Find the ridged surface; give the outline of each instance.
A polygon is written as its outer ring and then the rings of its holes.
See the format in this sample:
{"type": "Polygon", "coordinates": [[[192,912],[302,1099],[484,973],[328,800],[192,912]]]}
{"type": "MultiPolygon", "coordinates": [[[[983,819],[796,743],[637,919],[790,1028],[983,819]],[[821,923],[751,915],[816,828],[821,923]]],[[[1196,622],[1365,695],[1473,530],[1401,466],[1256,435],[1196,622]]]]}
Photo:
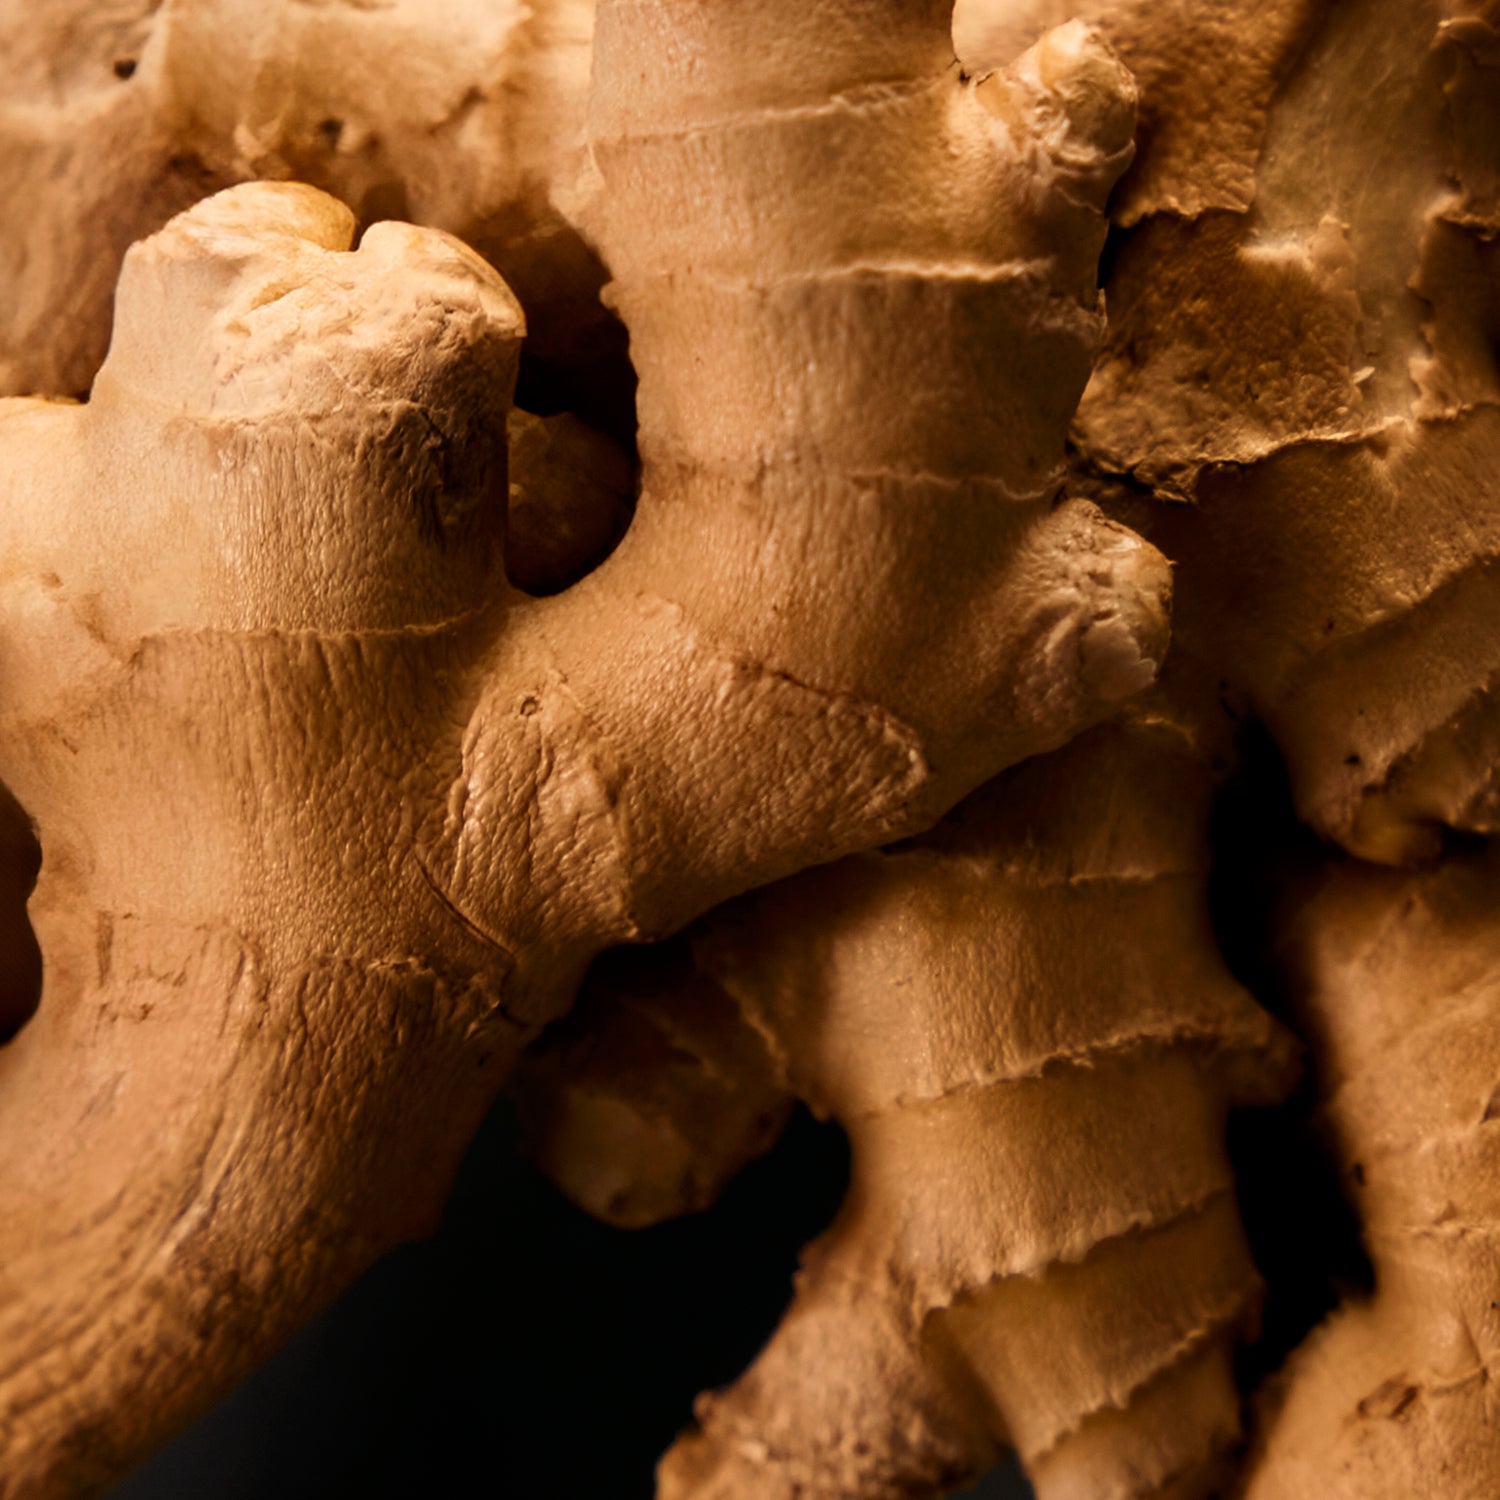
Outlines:
{"type": "Polygon", "coordinates": [[[1286,975],[1319,1056],[1327,1121],[1347,1191],[1359,1215],[1375,1272],[1374,1295],[1337,1311],[1295,1354],[1267,1395],[1243,1493],[1250,1500],[1480,1500],[1500,1490],[1500,1418],[1495,1391],[1500,1354],[1500,978],[1500,862],[1494,851],[1402,876],[1344,865],[1328,870],[1318,891],[1289,915],[1281,949],[1286,975]]]}

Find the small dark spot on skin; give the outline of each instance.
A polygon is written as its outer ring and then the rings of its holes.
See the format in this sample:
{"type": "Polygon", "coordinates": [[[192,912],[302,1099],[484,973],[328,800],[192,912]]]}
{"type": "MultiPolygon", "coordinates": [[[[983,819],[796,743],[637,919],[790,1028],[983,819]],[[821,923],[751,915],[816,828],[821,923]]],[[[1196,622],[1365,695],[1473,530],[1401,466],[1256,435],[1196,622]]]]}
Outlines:
{"type": "Polygon", "coordinates": [[[1361,764],[1361,756],[1357,753],[1351,753],[1344,758],[1344,765],[1351,767],[1355,767],[1361,764]]]}
{"type": "Polygon", "coordinates": [[[128,80],[134,75],[138,64],[135,58],[119,58],[114,61],[113,68],[114,75],[121,80],[128,80]]]}
{"type": "Polygon", "coordinates": [[[216,177],[201,159],[190,153],[174,155],[168,159],[168,169],[173,174],[187,179],[198,187],[206,194],[226,185],[225,181],[216,177]]]}
{"type": "Polygon", "coordinates": [[[344,127],[344,122],[336,118],[325,118],[318,126],[318,131],[328,149],[333,150],[337,149],[341,139],[344,127]]]}
{"type": "Polygon", "coordinates": [[[1357,1410],[1362,1417],[1389,1420],[1401,1420],[1419,1396],[1419,1389],[1411,1385],[1404,1385],[1399,1378],[1386,1382],[1358,1404],[1357,1410]]]}
{"type": "Polygon", "coordinates": [[[518,710],[521,716],[529,717],[537,714],[540,710],[539,700],[533,696],[528,696],[522,699],[518,710]]]}
{"type": "Polygon", "coordinates": [[[1365,1184],[1365,1172],[1362,1163],[1356,1162],[1351,1169],[1351,1176],[1356,1185],[1363,1187],[1365,1184]]]}

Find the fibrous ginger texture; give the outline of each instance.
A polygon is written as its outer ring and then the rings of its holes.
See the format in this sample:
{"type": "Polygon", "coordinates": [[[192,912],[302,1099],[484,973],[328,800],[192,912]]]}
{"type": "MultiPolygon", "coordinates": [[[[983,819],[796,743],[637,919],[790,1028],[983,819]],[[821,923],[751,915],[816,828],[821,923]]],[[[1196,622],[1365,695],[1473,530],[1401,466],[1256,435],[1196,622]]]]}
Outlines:
{"type": "Polygon", "coordinates": [[[1086,504],[1055,504],[1065,432],[1100,327],[1094,284],[1102,195],[1128,153],[1130,90],[1116,63],[1080,28],[1054,36],[988,95],[943,66],[939,16],[895,6],[850,50],[832,1],[789,8],[618,4],[602,12],[594,131],[602,188],[597,223],[641,378],[642,495],[635,525],[604,567],[553,599],[525,600],[504,581],[506,416],[522,326],[516,301],[485,261],[439,232],[376,224],[351,251],[352,215],[312,188],[255,183],[209,198],[125,257],[110,352],[86,405],[20,400],[0,406],[0,773],[38,829],[43,861],[30,907],[46,976],[39,1013],[0,1058],[0,1116],[9,1164],[0,1187],[0,1431],[8,1499],[94,1490],[257,1359],[385,1247],[429,1224],[465,1140],[523,1042],[564,1009],[589,958],[607,945],[661,935],[746,887],[916,831],[1005,764],[1058,744],[1150,679],[1164,640],[1165,568],[1157,554],[1086,504]],[[717,59],[770,37],[782,36],[762,97],[696,93],[717,59]],[[897,346],[932,400],[912,403],[890,367],[897,346]],[[927,220],[894,211],[892,193],[935,210],[927,220]],[[849,177],[847,151],[886,175],[849,177]]]}
{"type": "Polygon", "coordinates": [[[667,983],[653,1005],[636,992],[601,994],[523,1071],[523,1102],[540,1159],[580,1202],[617,1220],[696,1205],[703,1183],[734,1169],[757,1144],[748,1127],[775,1115],[775,1087],[840,1120],[850,1136],[853,1183],[838,1221],[806,1254],[791,1311],[754,1367],[733,1389],[699,1403],[699,1427],[663,1461],[662,1498],[940,1495],[1015,1445],[1043,1500],[1206,1496],[1225,1472],[1241,1429],[1229,1354],[1257,1311],[1258,1283],[1241,1234],[1221,1132],[1227,1105],[1274,1096],[1288,1074],[1287,1040],[1223,969],[1207,918],[1205,829],[1211,754],[1182,715],[1162,705],[997,779],[925,837],[802,875],[718,913],[693,930],[699,976],[667,983]],[[682,1016],[738,1006],[739,1025],[717,1019],[711,1051],[685,1033],[682,1016]],[[693,1146],[697,1175],[677,1165],[682,1152],[644,1149],[665,1140],[693,1146]]]}
{"type": "Polygon", "coordinates": [[[1313,10],[1278,62],[1249,199],[1212,211],[1155,213],[1121,235],[1107,280],[1111,333],[1074,427],[1080,469],[1120,481],[1118,514],[1142,519],[1179,565],[1175,640],[1247,696],[1282,750],[1299,814],[1320,833],[1369,861],[1447,861],[1405,879],[1343,864],[1294,922],[1282,972],[1310,1046],[1313,1078],[1376,1274],[1374,1300],[1346,1306],[1300,1350],[1266,1394],[1242,1490],[1255,1498],[1493,1495],[1500,1480],[1490,1441],[1491,1185],[1484,1121],[1497,1063],[1483,1017],[1493,859],[1453,854],[1453,837],[1495,834],[1496,555],[1500,266],[1493,253],[1500,175],[1500,14],[1494,5],[1359,2],[1313,10]]]}
{"type": "Polygon", "coordinates": [[[1297,1011],[1317,1055],[1326,1125],[1375,1270],[1374,1295],[1343,1307],[1300,1348],[1268,1391],[1243,1493],[1249,1500],[1481,1500],[1500,1492],[1500,1417],[1494,1385],[1500,1358],[1500,1074],[1500,866],[1492,849],[1415,875],[1337,864],[1288,912],[1278,952],[1297,1011]]]}
{"type": "Polygon", "coordinates": [[[532,1157],[572,1201],[615,1226],[638,1229],[706,1207],[742,1167],[773,1145],[790,1112],[794,1096],[760,1032],[751,1025],[738,1002],[695,964],[685,937],[646,947],[619,949],[603,957],[587,975],[574,1009],[529,1048],[509,1086],[532,1157]]]}
{"type": "MultiPolygon", "coordinates": [[[[1139,153],[1108,204],[1116,235],[1104,272],[1110,327],[1074,426],[1074,479],[1155,538],[1179,564],[1178,651],[1268,725],[1284,756],[1302,817],[1362,857],[1391,862],[1437,855],[1444,830],[1495,832],[1495,545],[1500,264],[1493,253],[1500,172],[1500,52],[1493,4],[1345,4],[968,4],[954,16],[956,51],[974,77],[1007,65],[1049,25],[1086,13],[1141,87],[1139,153]]],[[[1050,1391],[1044,1371],[1068,1345],[1054,1324],[1034,1347],[1000,1309],[1019,1279],[978,1294],[943,1261],[966,1209],[988,1234],[1023,1217],[989,1176],[994,1155],[1071,1229],[1145,1158],[1151,1190],[1171,1192],[1173,1153],[1071,1159],[1065,1181],[1032,1166],[997,1123],[873,1173],[867,1137],[923,1091],[902,1069],[933,1068],[948,1044],[976,1072],[1005,1026],[983,1008],[998,982],[933,1007],[923,997],[979,954],[1008,977],[1057,952],[1074,960],[1041,1011],[1053,1025],[1080,1024],[1160,937],[1176,964],[1214,952],[1206,921],[1190,931],[1118,906],[1074,927],[1054,914],[1025,930],[996,916],[980,935],[954,933],[993,901],[982,862],[949,871],[945,900],[879,903],[880,881],[839,872],[896,869],[906,850],[799,877],[786,898],[756,897],[737,945],[705,938],[698,949],[721,988],[745,1002],[795,1092],[845,1121],[855,1153],[852,1206],[811,1257],[789,1320],[744,1382],[704,1407],[701,1428],[666,1461],[663,1494],[928,1494],[956,1481],[1012,1436],[1044,1494],[1207,1494],[1239,1428],[1222,1342],[1205,1353],[1192,1385],[1132,1385],[1131,1316],[1155,1305],[1151,1236],[1098,1326],[1112,1340],[1108,1421],[1050,1391]],[[897,1072],[889,1100],[832,1095],[821,1067],[861,1083],[897,1072]],[[1021,1348],[1037,1350],[1023,1377],[994,1395],[1021,1348]],[[951,1329],[980,1326],[970,1367],[951,1329]],[[971,1311],[993,1295],[993,1322],[971,1311]]],[[[1253,1482],[1257,1500],[1294,1494],[1494,1494],[1486,1441],[1465,1434],[1487,1415],[1483,1359],[1459,1338],[1446,1365],[1413,1364],[1398,1324],[1425,1319],[1444,1340],[1455,1314],[1435,1311],[1458,1272],[1393,1268],[1378,1214],[1371,1227],[1382,1287],[1370,1319],[1350,1309],[1296,1361],[1253,1482]],[[1430,1397],[1404,1448],[1401,1424],[1430,1397]]],[[[700,1195],[745,1159],[771,1101],[754,1047],[711,1130],[701,1096],[725,1063],[689,1046],[656,1072],[659,1091],[612,1082],[599,1054],[571,1070],[555,1052],[528,1106],[546,1166],[597,1211],[700,1195]],[[651,1118],[634,1139],[695,1140],[694,1169],[615,1154],[597,1130],[620,1115],[651,1118]]],[[[1218,704],[1193,701],[1175,757],[1176,781],[1153,789],[1201,838],[1208,797],[1192,806],[1218,704]]],[[[1243,1288],[1253,1281],[1231,1216],[1221,1240],[1196,1245],[1175,1286],[1190,1307],[1193,1274],[1243,1288]]],[[[1103,1065],[1057,1117],[1059,1133],[1082,1128],[1110,1080],[1103,1065]]],[[[1095,1125],[1127,1142],[1158,1117],[1123,1103],[1095,1125]]],[[[1433,1068],[1432,1109],[1471,1108],[1458,1076],[1433,1068]]],[[[1391,1058],[1383,1099],[1427,1085],[1420,1065],[1391,1058]]],[[[1212,1069],[1169,1047],[1163,1057],[1215,1099],[1212,1069]]],[[[1434,955],[1484,946],[1432,928],[1421,937],[1434,955]]],[[[1075,746],[1056,800],[1087,800],[1075,746]]],[[[1069,837],[1059,824],[1036,836],[1044,856],[1064,861],[1069,837]]],[[[1217,1151],[1219,1114],[1206,1110],[1193,1149],[1217,1151]]],[[[929,1082],[935,1114],[978,1106],[929,1082]]],[[[1193,993],[1163,962],[1161,994],[1193,993]]],[[[1078,1289],[1057,1302],[1082,1320],[1089,1295],[1078,1289]]],[[[1474,1040],[1477,1070],[1494,1074],[1494,1050],[1474,1040]]],[[[1468,1237],[1471,1220],[1460,1215],[1443,1245],[1468,1237]]],[[[1381,1123],[1373,1105],[1359,1127],[1369,1140],[1381,1123]]],[[[1420,984],[1417,943],[1403,985],[1420,984]]],[[[1313,1022],[1315,1065],[1327,1044],[1313,1022]]]]}
{"type": "MultiPolygon", "coordinates": [[[[1341,5],[1088,6],[1141,85],[1141,152],[1109,205],[1118,232],[1106,270],[1110,331],[1074,427],[1076,474],[1179,560],[1179,645],[1268,725],[1284,757],[1300,813],[1316,830],[1369,860],[1433,859],[1446,848],[1444,831],[1494,835],[1496,385],[1500,58],[1494,5],[1351,2],[1341,5]]],[[[927,1493],[954,1482],[1013,1436],[1045,1492],[1205,1494],[1213,1469],[1171,1464],[1174,1442],[1223,1459],[1238,1421],[1218,1345],[1217,1383],[1130,1387],[1132,1319],[1160,1306],[1146,1251],[1096,1327],[1116,1343],[1102,1366],[1118,1386],[1098,1447],[1049,1440],[1046,1372],[1084,1344],[1086,1292],[1058,1296],[1074,1343],[1050,1324],[1039,1347],[998,1313],[1018,1278],[995,1281],[993,1324],[969,1289],[949,1306],[912,1267],[973,1244],[949,1227],[972,1203],[1009,1205],[988,1176],[1004,1135],[979,1131],[878,1176],[869,1163],[880,1112],[828,1094],[827,1078],[901,1076],[890,1116],[923,1097],[905,1071],[931,1069],[957,1019],[986,1014],[972,999],[935,1014],[921,1005],[927,988],[984,945],[952,941],[952,916],[984,901],[984,872],[969,867],[945,906],[890,910],[858,927],[875,898],[840,887],[835,871],[799,877],[785,906],[757,897],[738,946],[707,938],[699,948],[724,992],[748,994],[755,1031],[801,1093],[847,1122],[855,1154],[852,1205],[811,1257],[789,1320],[746,1380],[702,1409],[700,1427],[666,1461],[664,1494],[927,1493]],[[851,969],[843,1030],[831,1023],[840,959],[851,969]],[[1131,1420],[1168,1389],[1159,1426],[1131,1420]],[[1037,1350],[1022,1379],[1004,1382],[1019,1349],[1037,1350]],[[894,975],[907,983],[887,1010],[879,1003],[894,975]]],[[[1321,1097],[1376,1271],[1374,1300],[1347,1306],[1305,1345],[1264,1398],[1243,1485],[1254,1498],[1494,1495],[1492,1168],[1488,1155],[1497,1052],[1485,1028],[1495,900],[1492,856],[1450,857],[1446,866],[1404,878],[1343,866],[1298,921],[1287,971],[1321,1097]]],[[[1054,921],[1029,941],[997,923],[986,935],[1010,966],[1053,943],[1118,975],[1154,928],[1114,912],[1077,935],[1054,921]]],[[[974,74],[1005,63],[1072,7],[971,6],[959,14],[959,54],[974,74]]],[[[772,1101],[752,1047],[744,1086],[729,1099],[692,1191],[755,1148],[748,1103],[772,1101]]],[[[1005,1160],[1067,1224],[1138,1161],[1101,1167],[1102,1156],[1057,1181],[1005,1160]]],[[[678,1130],[673,1106],[639,1087],[623,1101],[598,1068],[555,1095],[558,1122],[643,1106],[678,1130]]],[[[561,1152],[543,1158],[578,1193],[661,1203],[671,1185],[627,1163],[610,1176],[587,1181],[561,1152]]],[[[1250,1285],[1232,1230],[1215,1246],[1199,1245],[1170,1285],[1190,1307],[1194,1274],[1250,1285]]],[[[1045,1015],[1085,1015],[1098,986],[1074,978],[1045,1015]]],[[[980,1026],[956,1048],[967,1064],[983,1058],[996,1030],[980,1026]]],[[[1122,1107],[1108,1121],[1127,1140],[1156,1116],[1122,1107]]],[[[1203,930],[1174,939],[1174,956],[1213,951],[1203,930]]],[[[1102,1251],[1056,1273],[1051,1287],[1108,1260],[1102,1251]]],[[[1087,1117],[1093,1094],[1061,1112],[1066,1131],[1087,1117]]],[[[703,1067],[683,1092],[701,1122],[703,1067]]],[[[967,1108],[966,1092],[940,1092],[933,1111],[967,1108]]],[[[1171,1184],[1172,1153],[1159,1151],[1154,1190],[1171,1184]]],[[[1217,1115],[1191,1140],[1214,1142],[1217,1115]]]]}
{"type": "MultiPolygon", "coordinates": [[[[530,365],[548,367],[575,400],[589,402],[601,356],[619,352],[596,295],[604,274],[572,223],[581,165],[594,7],[591,0],[400,0],[379,4],[217,0],[6,0],[0,7],[0,269],[0,394],[84,394],[109,341],[111,298],[124,249],[218,187],[253,179],[306,181],[343,199],[362,221],[403,219],[457,233],[499,268],[528,311],[530,365]]],[[[593,391],[595,405],[608,409],[615,398],[593,391]]]]}
{"type": "MultiPolygon", "coordinates": [[[[1119,513],[1145,521],[1181,568],[1177,640],[1247,695],[1284,752],[1300,814],[1318,831],[1368,859],[1398,861],[1437,853],[1440,828],[1494,832],[1497,486],[1500,381],[1495,356],[1500,269],[1494,254],[1500,163],[1500,47],[1493,4],[1356,0],[1313,10],[1280,49],[1275,93],[1253,109],[1260,149],[1245,201],[1126,217],[1107,281],[1110,333],[1074,426],[1080,464],[1109,489],[1169,504],[1123,504],[1119,513]]],[[[1260,9],[1245,8],[1233,36],[1262,36],[1260,9]]]]}

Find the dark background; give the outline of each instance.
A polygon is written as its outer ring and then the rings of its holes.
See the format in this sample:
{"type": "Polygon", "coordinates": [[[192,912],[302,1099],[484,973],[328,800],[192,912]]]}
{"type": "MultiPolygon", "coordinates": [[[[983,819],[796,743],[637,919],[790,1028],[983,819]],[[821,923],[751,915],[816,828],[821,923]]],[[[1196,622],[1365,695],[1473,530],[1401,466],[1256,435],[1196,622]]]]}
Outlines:
{"type": "MultiPolygon", "coordinates": [[[[645,1231],[610,1230],[571,1206],[519,1155],[513,1118],[503,1103],[491,1116],[465,1161],[439,1235],[391,1255],[232,1396],[112,1493],[111,1500],[405,1500],[413,1496],[512,1496],[538,1500],[652,1500],[654,1462],[689,1419],[695,1392],[733,1380],[767,1337],[788,1298],[798,1248],[830,1222],[848,1177],[843,1134],[799,1112],[774,1152],[748,1168],[710,1212],[645,1231]]],[[[967,1493],[975,1500],[1029,1500],[1031,1489],[1008,1468],[967,1493]]]]}

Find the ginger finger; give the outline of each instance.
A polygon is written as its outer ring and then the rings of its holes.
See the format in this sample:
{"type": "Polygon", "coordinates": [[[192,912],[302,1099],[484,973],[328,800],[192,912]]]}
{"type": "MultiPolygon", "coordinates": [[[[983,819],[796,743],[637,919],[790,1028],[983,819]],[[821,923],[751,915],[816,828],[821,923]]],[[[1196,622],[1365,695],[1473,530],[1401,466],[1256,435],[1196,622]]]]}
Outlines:
{"type": "MultiPolygon", "coordinates": [[[[1269,1100],[1288,1080],[1288,1041],[1227,976],[1207,920],[1205,825],[1219,747],[1205,720],[1157,709],[999,777],[921,839],[805,874],[737,902],[691,929],[700,967],[742,1011],[718,1036],[753,1035],[774,1060],[784,1087],[848,1129],[854,1177],[840,1220],[808,1253],[789,1317],[742,1381],[699,1405],[700,1427],[663,1461],[662,1496],[937,1494],[980,1472],[1014,1444],[1042,1496],[1205,1496],[1224,1474],[1241,1429],[1229,1355],[1254,1320],[1259,1284],[1240,1230],[1221,1133],[1229,1103],[1269,1100]]],[[[694,1133],[694,1170],[665,1181],[657,1163],[631,1150],[641,1120],[703,1118],[702,1096],[716,1087],[721,1120],[766,1065],[644,1066],[639,1052],[620,1053],[621,1005],[572,1017],[567,1038],[524,1069],[539,1161],[595,1213],[648,1198],[658,1215],[695,1208],[698,1184],[739,1164],[727,1130],[694,1133]],[[625,1132],[598,1129],[602,1119],[632,1122],[625,1132]]],[[[707,977],[649,970],[663,989],[628,1003],[663,1033],[707,977]]]]}
{"type": "Polygon", "coordinates": [[[108,344],[114,287],[126,248],[205,196],[236,182],[297,179],[322,188],[348,204],[361,223],[401,218],[456,233],[496,264],[528,310],[528,397],[570,406],[622,435],[629,422],[629,372],[619,331],[597,302],[604,272],[573,224],[573,202],[582,161],[594,5],[591,0],[479,4],[466,0],[407,0],[380,6],[237,5],[228,0],[140,0],[102,7],[89,0],[46,0],[0,9],[0,192],[9,208],[0,232],[0,394],[80,396],[88,390],[108,344]]]}
{"type": "Polygon", "coordinates": [[[1500,1002],[1500,940],[1495,921],[1500,874],[1493,848],[1420,873],[1399,874],[1346,863],[1327,867],[1314,891],[1286,913],[1277,950],[1297,1016],[1316,1048],[1324,1120],[1344,1183],[1359,1215],[1375,1272],[1374,1296],[1343,1305],[1295,1351],[1267,1391],[1242,1493],[1250,1500],[1301,1500],[1305,1497],[1478,1500],[1500,1487],[1500,1427],[1496,1421],[1493,1372],[1500,1354],[1495,1113],[1500,1002]]]}
{"type": "MultiPolygon", "coordinates": [[[[504,430],[521,329],[517,302],[478,256],[435,232],[379,224],[350,252],[350,214],[312,189],[253,184],[203,202],[126,257],[112,349],[87,406],[20,401],[0,408],[0,585],[0,773],[37,826],[44,862],[30,909],[46,973],[40,1012],[0,1060],[0,1109],[14,1167],[6,1176],[0,1436],[6,1477],[19,1497],[95,1489],[237,1376],[390,1244],[429,1225],[463,1144],[525,1040],[566,1007],[588,959],[608,944],[670,929],[745,886],[921,825],[1003,761],[1065,737],[1151,677],[1164,640],[1165,569],[1154,553],[1086,507],[1051,508],[1065,425],[1097,325],[1090,270],[1102,223],[1094,206],[1037,189],[1046,154],[959,93],[956,118],[1008,212],[959,230],[1037,252],[1021,271],[960,277],[963,309],[928,328],[927,368],[1004,358],[1068,356],[1057,381],[1014,378],[1014,427],[983,423],[978,473],[850,477],[867,460],[888,469],[919,431],[899,413],[863,447],[826,424],[836,405],[815,365],[732,425],[669,417],[672,392],[691,389],[666,304],[694,315],[700,241],[671,243],[657,286],[639,280],[646,470],[638,525],[607,565],[557,598],[523,601],[504,583],[504,430]],[[806,441],[782,459],[788,413],[806,441]]],[[[833,278],[827,317],[844,342],[834,384],[874,393],[888,327],[849,317],[867,298],[903,313],[925,278],[833,278]]],[[[1052,131],[1075,83],[1095,89],[1102,56],[1074,35],[1052,89],[1017,79],[1052,131]]],[[[749,319],[743,344],[714,345],[721,380],[759,380],[749,319]]],[[[915,179],[947,159],[920,111],[911,128],[915,179]]],[[[754,157],[723,162],[722,204],[755,185],[754,157]]],[[[1087,178],[1087,139],[1064,134],[1069,195],[1087,178]]]]}

